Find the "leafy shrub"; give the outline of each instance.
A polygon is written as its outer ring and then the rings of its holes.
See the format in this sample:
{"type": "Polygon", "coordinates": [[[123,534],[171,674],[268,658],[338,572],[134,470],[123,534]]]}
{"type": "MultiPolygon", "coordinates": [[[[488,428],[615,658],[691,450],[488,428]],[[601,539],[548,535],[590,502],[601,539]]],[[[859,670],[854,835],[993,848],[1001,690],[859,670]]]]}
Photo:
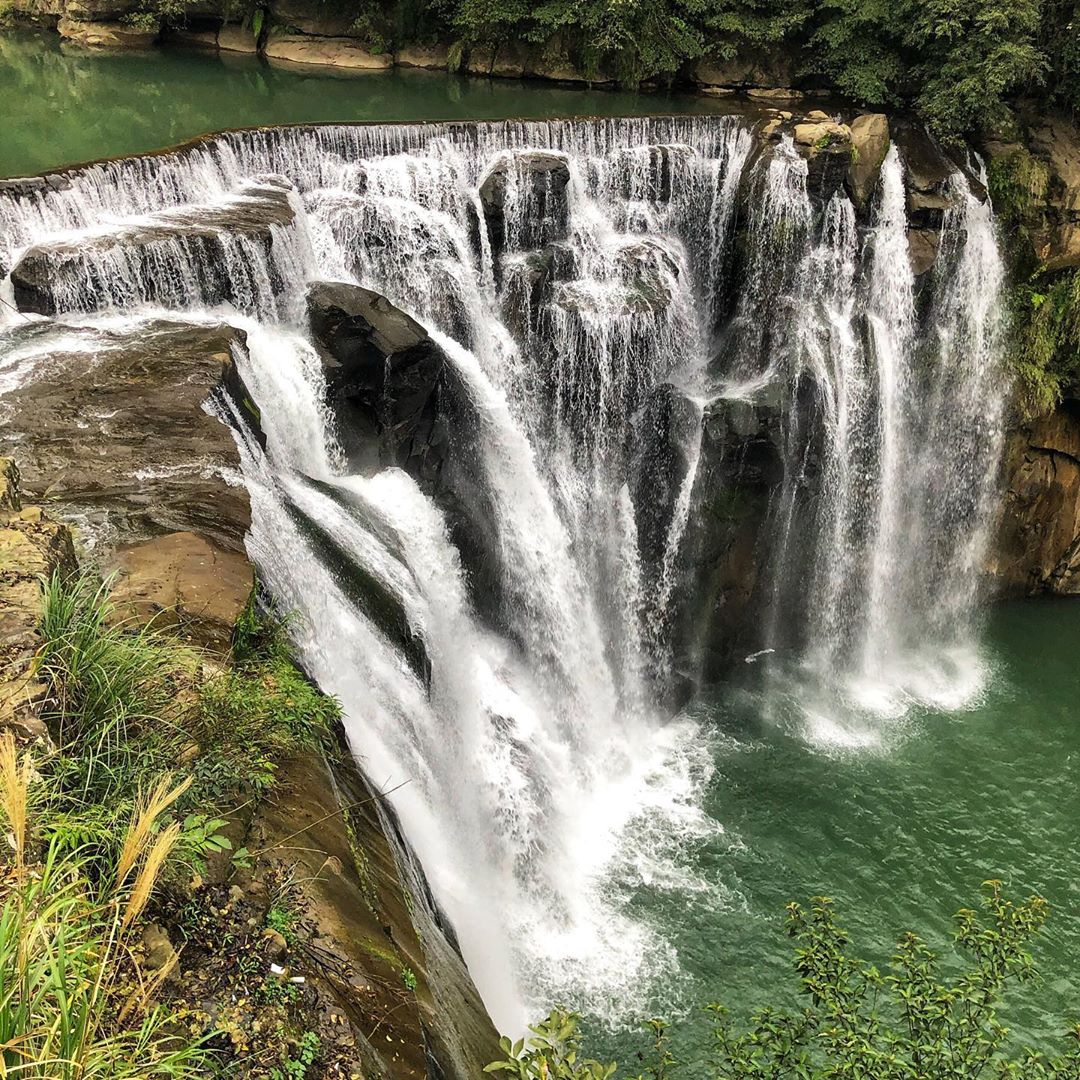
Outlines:
{"type": "MultiPolygon", "coordinates": [[[[968,969],[947,976],[940,959],[916,933],[904,934],[897,946],[888,975],[849,953],[847,936],[837,924],[829,898],[814,898],[808,911],[796,903],[788,906],[787,929],[797,946],[795,968],[807,1006],[800,1012],[763,1009],[745,1032],[736,1031],[722,1005],[710,1005],[715,1037],[712,1077],[722,1080],[838,1080],[843,1076],[868,1080],[988,1080],[993,1077],[1023,1080],[1074,1080],[1080,1073],[1080,1025],[1071,1032],[1073,1045],[1062,1055],[1050,1057],[1035,1050],[1015,1051],[997,1014],[1006,985],[1034,983],[1037,974],[1027,946],[1048,918],[1048,904],[1038,895],[1018,904],[1005,899],[999,881],[986,882],[982,914],[966,908],[956,914],[956,943],[969,960],[968,969]]],[[[487,1068],[528,1080],[552,1077],[562,1080],[605,1080],[615,1074],[616,1066],[582,1058],[578,1015],[555,1009],[526,1042],[500,1042],[506,1057],[487,1068]]],[[[646,1073],[656,1080],[669,1076],[676,1064],[666,1048],[665,1023],[653,1019],[654,1053],[646,1073]]]]}

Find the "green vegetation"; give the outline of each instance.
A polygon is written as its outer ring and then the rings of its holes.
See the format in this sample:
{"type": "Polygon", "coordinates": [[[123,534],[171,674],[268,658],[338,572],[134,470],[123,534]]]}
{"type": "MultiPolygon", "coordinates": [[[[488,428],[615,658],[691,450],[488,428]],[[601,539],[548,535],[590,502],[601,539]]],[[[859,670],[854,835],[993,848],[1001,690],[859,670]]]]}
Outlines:
{"type": "MultiPolygon", "coordinates": [[[[710,1075],[720,1080],[839,1080],[842,1076],[870,1080],[1006,1080],[1074,1080],[1080,1073],[1080,1025],[1069,1034],[1070,1045],[1058,1057],[1013,1047],[997,1012],[1007,985],[1034,983],[1037,974],[1027,947],[1047,919],[1049,905],[1037,895],[1018,905],[1004,898],[999,881],[986,882],[982,914],[966,908],[956,915],[956,944],[969,961],[964,970],[931,951],[919,936],[908,932],[898,943],[888,975],[850,954],[848,937],[837,925],[829,898],[815,897],[808,911],[797,904],[788,905],[787,930],[796,943],[795,969],[807,1007],[797,1012],[767,1009],[755,1016],[748,1031],[737,1032],[722,1005],[709,1005],[715,1035],[710,1075]]],[[[487,1071],[532,1080],[603,1080],[616,1074],[616,1065],[583,1058],[579,1016],[559,1009],[535,1027],[528,1042],[501,1041],[505,1058],[488,1066],[487,1071]]],[[[644,1075],[656,1080],[668,1080],[681,1074],[668,1048],[665,1022],[652,1019],[653,1051],[644,1075]]]]}
{"type": "MultiPolygon", "coordinates": [[[[44,1078],[238,1076],[302,1077],[320,1054],[319,1037],[307,1028],[299,989],[269,968],[258,910],[227,883],[232,867],[251,865],[247,849],[234,850],[228,834],[242,812],[272,787],[278,763],[291,753],[323,747],[337,714],[336,703],[318,693],[289,661],[279,625],[257,615],[253,601],[241,622],[229,663],[203,654],[155,630],[125,625],[109,600],[108,587],[84,575],[67,581],[57,577],[46,585],[37,672],[51,689],[44,715],[55,745],[18,749],[11,735],[0,736],[0,820],[9,839],[0,858],[0,1058],[6,1075],[44,1078]],[[198,1001],[189,1001],[171,980],[178,958],[170,945],[154,964],[148,961],[150,921],[162,923],[201,966],[198,1001]],[[251,1049],[241,1007],[265,990],[259,1026],[265,1031],[259,1051],[251,1049]],[[237,1011],[200,1011],[218,983],[237,1011]],[[206,887],[201,878],[216,859],[220,884],[206,887]]],[[[268,871],[262,878],[271,898],[265,922],[295,944],[298,913],[289,907],[290,884],[268,871]]]]}
{"type": "Polygon", "coordinates": [[[1006,243],[1015,282],[1009,298],[1010,354],[1019,383],[1019,402],[1021,413],[1032,417],[1051,411],[1080,381],[1080,275],[1075,269],[1053,270],[1041,263],[1041,246],[1047,229],[1046,208],[1049,173],[1046,164],[1020,147],[1013,152],[990,163],[988,184],[1006,243]]]}
{"type": "Polygon", "coordinates": [[[522,45],[552,63],[571,61],[592,77],[614,78],[631,88],[648,79],[670,80],[691,60],[702,58],[751,66],[762,49],[777,47],[790,57],[790,77],[816,79],[867,106],[913,106],[940,136],[952,138],[1009,122],[1011,98],[1030,93],[1071,109],[1080,108],[1080,21],[1075,0],[785,0],[547,0],[401,0],[384,6],[369,0],[344,0],[343,14],[353,16],[353,33],[381,52],[417,41],[441,39],[451,42],[451,67],[456,69],[468,48],[512,51],[522,45]]]}

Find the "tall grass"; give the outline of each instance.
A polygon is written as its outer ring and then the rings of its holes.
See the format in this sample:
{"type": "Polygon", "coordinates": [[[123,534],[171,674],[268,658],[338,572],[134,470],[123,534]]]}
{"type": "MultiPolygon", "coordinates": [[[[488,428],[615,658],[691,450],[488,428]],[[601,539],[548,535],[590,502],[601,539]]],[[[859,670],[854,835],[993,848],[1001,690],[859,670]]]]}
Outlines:
{"type": "MultiPolygon", "coordinates": [[[[87,859],[78,852],[65,852],[54,840],[37,861],[29,863],[28,848],[34,840],[25,829],[11,869],[0,890],[0,1076],[41,1080],[125,1080],[144,1077],[183,1078],[208,1075],[212,1061],[207,1051],[168,1030],[168,1015],[151,1001],[168,969],[144,978],[136,960],[139,932],[136,919],[145,907],[176,834],[176,823],[155,833],[156,818],[180,795],[179,787],[154,792],[138,802],[139,809],[122,838],[126,870],[107,881],[88,873],[87,859]]],[[[12,807],[27,806],[35,770],[24,761],[11,769],[18,752],[9,733],[0,738],[0,806],[10,829],[12,807]]]]}
{"type": "Polygon", "coordinates": [[[270,787],[279,759],[319,739],[336,713],[336,704],[318,693],[289,661],[279,634],[251,609],[241,629],[234,664],[225,667],[163,633],[119,619],[106,583],[81,576],[46,583],[37,672],[51,689],[44,716],[54,737],[55,749],[20,752],[11,736],[0,736],[0,825],[8,843],[0,845],[0,1079],[73,1080],[208,1076],[215,1059],[154,1001],[168,968],[149,974],[138,963],[144,919],[158,890],[184,888],[208,852],[228,849],[212,831],[226,822],[216,818],[270,787]]]}

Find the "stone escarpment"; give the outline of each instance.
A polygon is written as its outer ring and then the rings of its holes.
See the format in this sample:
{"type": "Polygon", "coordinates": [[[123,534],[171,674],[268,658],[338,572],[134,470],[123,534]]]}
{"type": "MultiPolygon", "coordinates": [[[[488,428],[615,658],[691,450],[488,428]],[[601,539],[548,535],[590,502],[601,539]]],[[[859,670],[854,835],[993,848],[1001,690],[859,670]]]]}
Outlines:
{"type": "MultiPolygon", "coordinates": [[[[1080,419],[1080,390],[1072,361],[1058,385],[1059,403],[1052,409],[1041,408],[1034,416],[1027,401],[1018,400],[1002,464],[1003,502],[999,533],[989,571],[998,589],[1008,595],[1080,593],[1080,419]]],[[[1071,119],[1022,106],[1013,140],[988,139],[982,148],[988,156],[992,190],[996,188],[1016,287],[1029,290],[1015,314],[1022,329],[1024,309],[1045,299],[1049,308],[1076,303],[1069,295],[1074,275],[1080,272],[1080,129],[1071,119]]],[[[1016,334],[1010,346],[1017,351],[1024,349],[1024,338],[1016,334]]],[[[1076,354],[1076,341],[1065,337],[1064,350],[1076,354]]],[[[1080,316],[1064,312],[1065,325],[1080,316]]]]}

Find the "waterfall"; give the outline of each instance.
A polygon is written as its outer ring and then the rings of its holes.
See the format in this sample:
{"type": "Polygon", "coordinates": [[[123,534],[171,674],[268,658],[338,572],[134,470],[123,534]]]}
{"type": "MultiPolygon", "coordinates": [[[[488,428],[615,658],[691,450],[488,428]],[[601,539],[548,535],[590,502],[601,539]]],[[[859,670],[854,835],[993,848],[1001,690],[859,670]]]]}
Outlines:
{"type": "MultiPolygon", "coordinates": [[[[737,477],[743,458],[718,463],[714,426],[724,409],[748,406],[778,420],[773,451],[782,465],[755,548],[764,569],[753,596],[756,623],[780,672],[800,678],[810,735],[853,741],[915,700],[961,704],[967,695],[979,574],[992,518],[1003,392],[997,365],[999,263],[991,212],[958,172],[951,182],[937,266],[917,288],[907,254],[903,159],[890,149],[869,218],[860,218],[842,189],[822,195],[790,136],[765,143],[747,118],[703,117],[522,123],[344,126],[227,133],[180,153],[90,166],[51,188],[0,191],[3,292],[64,325],[159,309],[231,321],[247,334],[234,359],[263,419],[265,449],[236,422],[252,509],[249,552],[290,622],[302,664],[342,704],[349,743],[373,782],[395,788],[389,796],[498,1025],[512,1031],[557,998],[619,1022],[647,1008],[654,980],[678,970],[672,945],[630,909],[634,888],[695,888],[685,853],[716,828],[699,806],[710,772],[709,731],[673,708],[697,675],[680,638],[686,599],[701,587],[694,562],[720,463],[737,477]],[[475,497],[464,525],[461,505],[398,467],[359,465],[333,408],[305,309],[308,285],[328,279],[372,288],[420,322],[439,348],[455,393],[454,453],[475,497]],[[394,601],[411,633],[406,648],[360,602],[365,583],[394,601]],[[858,725],[817,714],[858,703],[858,725]]],[[[23,378],[32,353],[14,348],[4,378],[23,378]]]]}

